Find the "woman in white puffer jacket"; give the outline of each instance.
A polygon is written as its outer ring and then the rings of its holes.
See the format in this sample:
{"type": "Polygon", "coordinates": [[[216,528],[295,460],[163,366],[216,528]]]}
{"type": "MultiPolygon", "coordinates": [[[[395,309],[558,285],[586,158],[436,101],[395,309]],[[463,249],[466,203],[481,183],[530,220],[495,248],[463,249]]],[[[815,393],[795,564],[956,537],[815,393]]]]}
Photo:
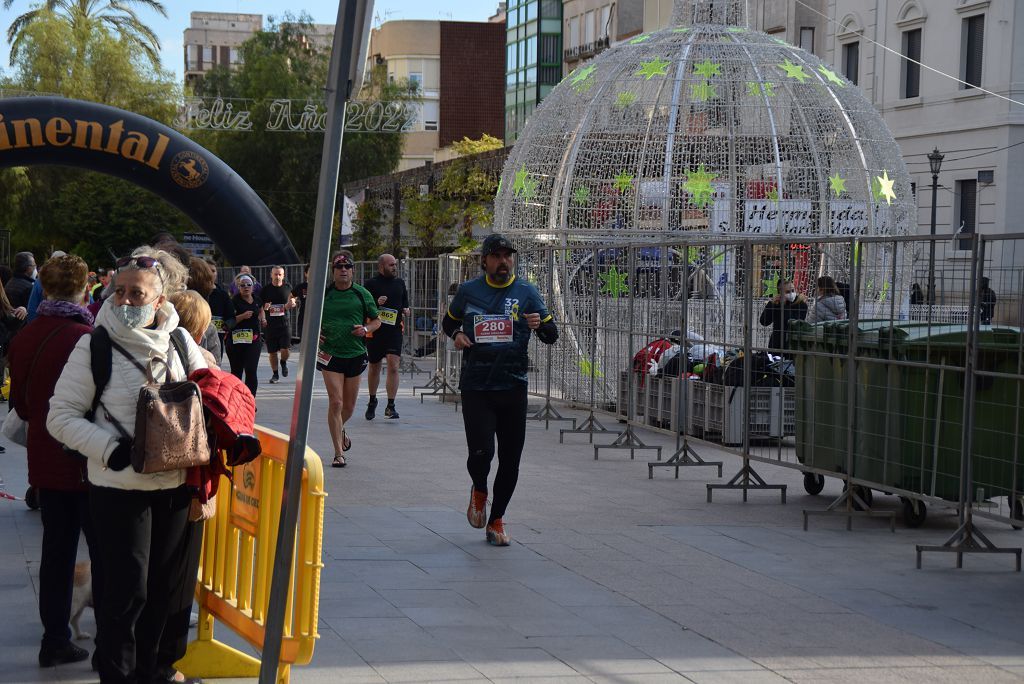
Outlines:
{"type": "MultiPolygon", "coordinates": [[[[157,661],[159,639],[167,618],[168,600],[187,580],[179,569],[185,565],[177,560],[184,553],[190,498],[183,471],[139,474],[130,465],[131,440],[123,437],[109,418],[113,418],[130,434],[134,431],[139,390],[146,381],[142,372],[118,350],[112,350],[111,374],[93,423],[83,416],[91,407],[95,391],[91,367],[90,336],[85,335],[75,347],[56,385],[47,421],[49,432],[60,442],[87,457],[90,507],[98,541],[102,583],[96,606],[98,632],[96,662],[102,682],[156,682],[166,677],[157,661]]],[[[157,381],[185,379],[185,370],[170,340],[170,332],[178,327],[179,317],[166,297],[182,288],[188,271],[167,252],[146,247],[119,261],[113,295],[105,301],[96,318],[96,325],[106,328],[112,340],[129,352],[144,368],[154,358],[169,360],[169,378],[162,377],[163,364],[157,364],[157,381]]],[[[208,367],[196,344],[187,333],[179,338],[186,343],[189,370],[208,367]]]]}

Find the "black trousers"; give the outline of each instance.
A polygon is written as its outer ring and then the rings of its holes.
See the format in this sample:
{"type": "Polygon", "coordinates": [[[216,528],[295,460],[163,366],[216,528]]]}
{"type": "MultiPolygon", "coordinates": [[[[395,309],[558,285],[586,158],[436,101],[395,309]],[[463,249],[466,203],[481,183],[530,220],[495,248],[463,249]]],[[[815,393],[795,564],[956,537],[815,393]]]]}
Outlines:
{"type": "Polygon", "coordinates": [[[186,488],[182,486],[172,490],[145,491],[95,487],[90,490],[90,506],[95,527],[103,574],[102,602],[97,604],[98,631],[97,660],[101,682],[127,682],[143,684],[151,681],[159,675],[158,650],[172,604],[184,581],[182,559],[187,553],[187,519],[190,496],[186,488]]]}
{"type": "Polygon", "coordinates": [[[158,674],[166,678],[173,676],[175,669],[173,665],[185,655],[190,633],[190,621],[201,553],[204,527],[204,521],[187,523],[185,545],[186,553],[171,562],[183,564],[180,570],[171,570],[182,574],[183,580],[171,597],[166,624],[159,646],[157,660],[158,674]]]}
{"type": "Polygon", "coordinates": [[[249,344],[228,344],[227,351],[231,373],[243,381],[255,397],[258,387],[258,379],[257,374],[262,348],[262,341],[249,344]]]}
{"type": "Polygon", "coordinates": [[[525,386],[515,389],[491,391],[463,390],[463,414],[468,450],[467,468],[477,491],[488,492],[487,480],[497,441],[498,469],[494,480],[491,510],[488,522],[502,518],[517,484],[520,460],[525,439],[527,400],[527,390],[525,386]]]}
{"type": "MultiPolygon", "coordinates": [[[[69,624],[73,590],[73,575],[76,562],[80,536],[84,531],[92,563],[92,572],[94,585],[101,576],[101,564],[97,562],[96,544],[89,509],[89,496],[87,491],[65,491],[50,489],[38,489],[43,532],[39,574],[39,612],[44,631],[41,645],[46,648],[56,648],[68,644],[72,636],[69,624]]],[[[98,603],[98,586],[93,592],[94,603],[98,603]]]]}

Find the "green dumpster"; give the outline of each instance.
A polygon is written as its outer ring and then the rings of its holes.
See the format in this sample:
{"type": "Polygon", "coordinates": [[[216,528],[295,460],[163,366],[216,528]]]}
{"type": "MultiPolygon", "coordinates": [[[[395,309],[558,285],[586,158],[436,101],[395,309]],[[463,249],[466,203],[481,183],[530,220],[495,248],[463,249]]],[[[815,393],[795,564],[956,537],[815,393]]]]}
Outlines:
{"type": "MultiPolygon", "coordinates": [[[[894,423],[882,482],[904,489],[954,501],[959,497],[960,467],[963,433],[967,325],[901,325],[880,331],[879,346],[892,349],[895,386],[892,391],[896,408],[890,415],[894,423]],[[929,364],[935,368],[905,365],[909,363],[929,364]]],[[[976,377],[972,461],[972,492],[980,490],[984,499],[1021,493],[1024,477],[1024,382],[1008,377],[976,377]]],[[[977,332],[978,371],[1020,376],[1023,366],[1020,329],[985,327],[977,332]]]]}

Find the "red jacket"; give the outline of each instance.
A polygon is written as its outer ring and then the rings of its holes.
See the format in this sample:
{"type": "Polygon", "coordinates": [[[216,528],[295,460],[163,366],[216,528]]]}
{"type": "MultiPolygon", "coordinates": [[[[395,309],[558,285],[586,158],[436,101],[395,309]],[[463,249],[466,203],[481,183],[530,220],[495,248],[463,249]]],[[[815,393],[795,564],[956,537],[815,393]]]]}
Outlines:
{"type": "Polygon", "coordinates": [[[92,326],[77,318],[40,315],[21,330],[11,343],[8,352],[8,362],[11,378],[11,402],[22,418],[28,422],[27,443],[29,484],[38,488],[71,491],[86,489],[85,460],[64,451],[63,446],[50,435],[46,427],[49,404],[57,381],[74,347],[81,336],[91,332],[92,326]],[[50,336],[57,328],[61,331],[50,336]]]}

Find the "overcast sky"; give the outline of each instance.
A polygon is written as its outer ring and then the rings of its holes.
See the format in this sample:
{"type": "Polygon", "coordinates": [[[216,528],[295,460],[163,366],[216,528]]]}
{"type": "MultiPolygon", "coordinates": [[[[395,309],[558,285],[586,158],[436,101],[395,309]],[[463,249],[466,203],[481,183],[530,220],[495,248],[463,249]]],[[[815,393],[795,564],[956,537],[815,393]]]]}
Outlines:
{"type": "MultiPolygon", "coordinates": [[[[157,34],[161,42],[164,67],[174,72],[181,80],[183,67],[183,53],[182,40],[183,32],[189,25],[191,11],[214,11],[262,14],[266,16],[279,16],[288,9],[307,12],[316,23],[334,23],[338,9],[338,0],[300,0],[296,2],[284,2],[278,0],[163,0],[169,16],[164,18],[153,12],[139,9],[140,16],[157,34]]],[[[471,21],[486,21],[495,11],[497,0],[447,0],[443,3],[427,0],[377,0],[374,4],[374,14],[381,21],[400,19],[437,19],[471,21]]],[[[15,0],[10,10],[0,10],[0,29],[4,38],[0,52],[0,66],[6,69],[9,62],[9,52],[6,40],[6,30],[13,19],[38,4],[38,0],[15,0]]]]}

